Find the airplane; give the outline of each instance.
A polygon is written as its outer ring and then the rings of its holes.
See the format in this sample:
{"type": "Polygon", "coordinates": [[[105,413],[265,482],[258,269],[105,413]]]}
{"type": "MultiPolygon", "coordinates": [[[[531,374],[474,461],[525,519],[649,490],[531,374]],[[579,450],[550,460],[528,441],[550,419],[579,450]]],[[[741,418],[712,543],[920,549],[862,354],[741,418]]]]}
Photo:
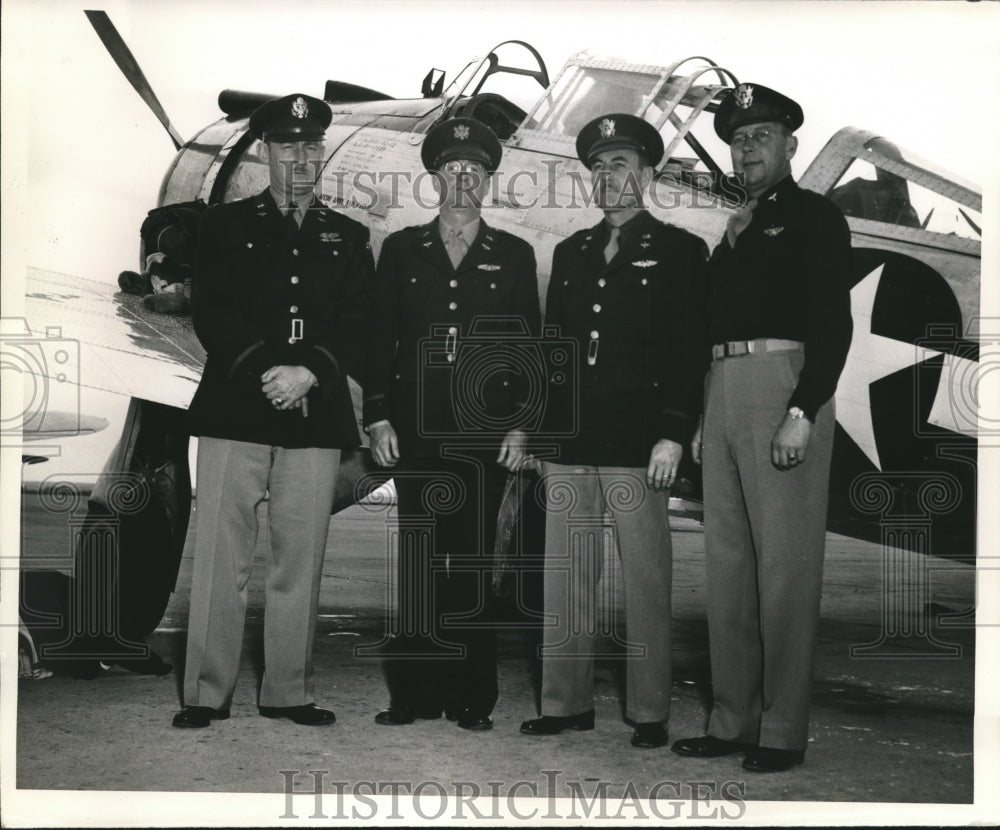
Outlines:
{"type": "MultiPolygon", "coordinates": [[[[830,197],[847,216],[854,250],[854,341],[836,393],[837,421],[828,528],[836,532],[964,561],[975,558],[977,427],[978,315],[982,217],[982,191],[881,137],[847,126],[832,136],[798,181],[802,186],[830,197]]],[[[667,149],[648,194],[651,213],[716,245],[737,202],[724,171],[729,155],[710,124],[718,103],[740,82],[733,72],[704,57],[687,58],[665,66],[649,66],[583,50],[570,58],[552,81],[540,53],[524,41],[506,41],[464,68],[446,88],[444,73],[433,68],[423,80],[420,98],[398,99],[358,85],[328,79],[322,95],[335,113],[326,134],[326,157],[317,189],[320,200],[369,226],[375,256],[388,234],[428,219],[432,196],[418,155],[425,134],[444,118],[475,117],[493,128],[505,148],[495,179],[487,221],[530,241],[536,252],[543,303],[556,243],[601,218],[588,195],[588,174],[575,155],[575,136],[584,123],[608,111],[632,112],[657,126],[667,149]],[[527,111],[496,90],[509,79],[529,79],[539,88],[537,100],[527,111]]],[[[123,434],[91,498],[100,521],[117,476],[147,477],[153,494],[145,508],[131,514],[134,550],[122,550],[122,562],[144,563],[128,569],[144,601],[143,629],[155,627],[174,585],[190,514],[191,492],[183,414],[198,383],[205,355],[188,319],[144,310],[138,298],[88,280],[29,268],[26,313],[38,349],[67,336],[80,340],[78,384],[125,394],[131,399],[123,434]]],[[[104,12],[86,12],[113,57],[168,131],[178,151],[159,188],[158,206],[200,200],[212,204],[246,198],[267,186],[267,169],[247,128],[250,112],[276,95],[226,90],[219,94],[220,118],[184,142],[173,127],[127,47],[104,12]]],[[[343,453],[334,512],[354,503],[388,480],[364,447],[343,453]]],[[[676,514],[699,515],[699,471],[688,463],[670,505],[676,514]]],[[[51,360],[41,372],[51,379],[58,375],[51,360]]],[[[360,413],[360,389],[351,386],[360,413]]]]}

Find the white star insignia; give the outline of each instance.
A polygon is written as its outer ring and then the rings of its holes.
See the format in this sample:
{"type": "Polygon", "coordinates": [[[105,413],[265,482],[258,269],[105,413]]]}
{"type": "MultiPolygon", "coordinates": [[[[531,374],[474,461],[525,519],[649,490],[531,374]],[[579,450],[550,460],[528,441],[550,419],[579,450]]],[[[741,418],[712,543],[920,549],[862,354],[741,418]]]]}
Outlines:
{"type": "Polygon", "coordinates": [[[877,468],[882,469],[874,435],[870,399],[870,385],[882,378],[942,353],[872,333],[872,309],[883,270],[883,263],[855,285],[851,292],[851,301],[854,329],[850,349],[836,391],[836,413],[837,421],[877,468]]]}

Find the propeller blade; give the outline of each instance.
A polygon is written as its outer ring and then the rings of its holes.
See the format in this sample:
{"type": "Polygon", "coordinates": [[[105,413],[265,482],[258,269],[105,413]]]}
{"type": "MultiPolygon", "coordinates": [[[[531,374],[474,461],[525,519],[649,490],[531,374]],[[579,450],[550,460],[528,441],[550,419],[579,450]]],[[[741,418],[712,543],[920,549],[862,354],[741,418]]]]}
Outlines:
{"type": "Polygon", "coordinates": [[[85,10],[86,15],[111,56],[126,78],[165,128],[170,136],[176,149],[180,149],[184,141],[170,121],[138,64],[106,12],[97,10],[85,10]]]}

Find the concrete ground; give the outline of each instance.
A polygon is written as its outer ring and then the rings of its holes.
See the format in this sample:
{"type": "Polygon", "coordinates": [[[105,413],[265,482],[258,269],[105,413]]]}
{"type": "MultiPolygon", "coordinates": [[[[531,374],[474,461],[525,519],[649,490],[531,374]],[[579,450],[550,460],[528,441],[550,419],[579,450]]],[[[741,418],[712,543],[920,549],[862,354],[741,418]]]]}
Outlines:
{"type": "MultiPolygon", "coordinates": [[[[974,606],[975,569],[941,559],[902,553],[894,561],[892,585],[885,591],[884,556],[879,546],[829,534],[809,750],[804,765],[782,775],[753,774],[742,771],[738,756],[704,761],[685,759],[665,749],[640,751],[629,746],[630,729],[621,719],[618,659],[611,641],[596,670],[597,728],[548,738],[519,735],[519,722],[535,715],[534,662],[529,631],[514,628],[501,633],[500,690],[493,732],[469,733],[444,720],[381,728],[372,719],[388,699],[378,661],[355,658],[354,647],[376,642],[384,629],[389,576],[385,544],[393,523],[387,514],[356,506],[333,518],[323,576],[315,658],[318,702],[336,710],[338,721],[333,727],[309,728],[257,716],[255,698],[261,648],[263,563],[258,561],[252,581],[241,674],[230,719],[203,730],[174,730],[169,721],[179,707],[191,571],[190,532],[176,592],[150,644],[177,669],[165,677],[138,677],[116,667],[91,682],[60,677],[20,682],[18,694],[16,784],[19,789],[283,793],[291,775],[296,790],[313,787],[307,771],[323,770],[326,792],[334,792],[332,782],[347,782],[347,793],[360,782],[437,782],[451,794],[476,784],[483,793],[504,793],[517,784],[520,794],[592,795],[714,799],[720,803],[775,801],[963,804],[973,801],[974,630],[962,616],[974,606]],[[909,635],[878,644],[883,631],[909,635]]],[[[702,528],[695,520],[674,522],[674,679],[670,739],[703,733],[710,697],[702,528]]],[[[66,539],[66,528],[43,527],[30,502],[25,509],[25,565],[66,539]]]]}

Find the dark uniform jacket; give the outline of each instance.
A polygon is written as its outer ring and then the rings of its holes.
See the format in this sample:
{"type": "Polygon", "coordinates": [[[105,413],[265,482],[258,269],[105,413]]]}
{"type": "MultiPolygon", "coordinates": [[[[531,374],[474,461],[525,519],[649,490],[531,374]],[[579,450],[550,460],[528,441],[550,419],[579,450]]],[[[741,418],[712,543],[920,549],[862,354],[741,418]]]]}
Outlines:
{"type": "Polygon", "coordinates": [[[603,257],[610,230],[606,222],[576,233],[556,246],[546,308],[546,326],[557,324],[563,338],[570,338],[576,345],[576,377],[564,384],[560,370],[550,375],[550,406],[546,429],[550,434],[567,433],[567,424],[575,417],[574,434],[560,439],[559,463],[613,466],[647,466],[654,443],[666,438],[686,446],[701,408],[702,382],[707,363],[704,312],[707,248],[701,239],[686,231],[664,224],[644,210],[621,228],[618,253],[608,265],[603,257]]]}
{"type": "Polygon", "coordinates": [[[314,201],[298,230],[279,210],[268,190],[254,197],[209,208],[201,224],[192,295],[192,313],[195,330],[207,353],[206,369],[188,412],[192,434],[291,448],[350,448],[360,443],[346,375],[362,379],[364,335],[368,301],[374,270],[366,227],[314,201]],[[297,408],[278,412],[261,392],[261,374],[275,365],[303,365],[314,373],[319,383],[308,394],[308,418],[297,408]]]}
{"type": "Polygon", "coordinates": [[[476,237],[457,269],[452,267],[435,218],[430,224],[400,230],[387,238],[379,256],[368,344],[364,413],[366,426],[387,418],[395,429],[403,458],[439,457],[442,445],[459,441],[498,442],[511,428],[528,428],[519,415],[525,402],[524,373],[515,369],[541,327],[534,251],[525,240],[492,228],[482,220],[476,237]]]}
{"type": "Polygon", "coordinates": [[[818,409],[833,395],[849,349],[852,332],[850,293],[852,278],[850,232],[842,213],[829,199],[799,187],[789,175],[759,197],[750,223],[737,238],[734,250],[725,236],[714,252],[710,264],[709,326],[712,343],[763,338],[793,339],[805,343],[805,362],[788,407],[799,406],[810,420],[814,420],[818,409]]]}

